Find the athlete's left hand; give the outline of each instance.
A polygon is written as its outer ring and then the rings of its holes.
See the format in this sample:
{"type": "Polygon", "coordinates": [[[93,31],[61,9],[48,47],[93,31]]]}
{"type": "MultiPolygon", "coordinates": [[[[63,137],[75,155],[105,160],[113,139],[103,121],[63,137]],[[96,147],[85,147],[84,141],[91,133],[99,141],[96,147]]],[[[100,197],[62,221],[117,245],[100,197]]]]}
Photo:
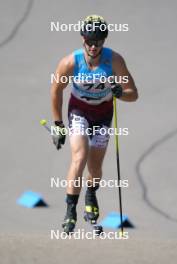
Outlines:
{"type": "Polygon", "coordinates": [[[110,86],[113,96],[117,97],[115,98],[120,98],[123,94],[123,89],[121,85],[117,83],[111,83],[110,86]]]}

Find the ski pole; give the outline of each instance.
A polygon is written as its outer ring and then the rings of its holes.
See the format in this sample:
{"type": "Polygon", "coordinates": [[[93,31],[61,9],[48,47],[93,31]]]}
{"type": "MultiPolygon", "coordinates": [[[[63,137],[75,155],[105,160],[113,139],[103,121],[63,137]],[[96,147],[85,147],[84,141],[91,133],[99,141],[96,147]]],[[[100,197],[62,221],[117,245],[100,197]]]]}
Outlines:
{"type": "MultiPolygon", "coordinates": [[[[120,215],[121,231],[123,237],[123,226],[122,209],[122,198],[121,189],[121,185],[119,184],[121,179],[120,174],[120,169],[119,152],[119,146],[118,135],[119,134],[115,133],[115,139],[116,153],[117,169],[118,180],[119,196],[119,201],[120,215]]],[[[118,131],[117,118],[117,110],[116,101],[116,97],[113,97],[113,102],[114,118],[114,127],[116,131],[118,131]]]]}

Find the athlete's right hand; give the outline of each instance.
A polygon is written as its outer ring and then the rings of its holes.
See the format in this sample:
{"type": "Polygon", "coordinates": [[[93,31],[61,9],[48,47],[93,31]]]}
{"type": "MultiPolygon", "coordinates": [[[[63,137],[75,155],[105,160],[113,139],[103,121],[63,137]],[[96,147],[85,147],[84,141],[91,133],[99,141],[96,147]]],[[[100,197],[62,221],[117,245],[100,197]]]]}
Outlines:
{"type": "Polygon", "coordinates": [[[61,145],[64,145],[66,137],[66,129],[62,121],[55,121],[56,133],[54,132],[55,134],[52,135],[53,142],[57,149],[58,151],[61,147],[61,145]]]}

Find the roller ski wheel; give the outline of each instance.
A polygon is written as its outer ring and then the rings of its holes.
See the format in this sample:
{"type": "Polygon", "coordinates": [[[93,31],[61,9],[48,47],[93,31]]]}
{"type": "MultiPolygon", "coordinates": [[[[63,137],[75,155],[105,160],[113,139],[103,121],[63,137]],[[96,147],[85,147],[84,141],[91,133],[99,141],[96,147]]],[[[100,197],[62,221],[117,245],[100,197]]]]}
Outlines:
{"type": "Polygon", "coordinates": [[[100,234],[103,233],[103,227],[100,225],[93,225],[93,229],[94,229],[96,235],[98,236],[102,235],[100,234]]]}

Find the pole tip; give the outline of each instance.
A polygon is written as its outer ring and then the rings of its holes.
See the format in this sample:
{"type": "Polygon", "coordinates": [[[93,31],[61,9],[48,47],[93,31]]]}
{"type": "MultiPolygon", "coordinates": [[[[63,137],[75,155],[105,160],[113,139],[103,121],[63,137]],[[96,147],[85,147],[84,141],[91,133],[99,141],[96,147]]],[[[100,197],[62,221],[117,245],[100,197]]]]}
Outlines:
{"type": "Polygon", "coordinates": [[[122,238],[125,236],[124,232],[120,231],[119,232],[119,237],[122,238]]]}
{"type": "Polygon", "coordinates": [[[43,126],[47,124],[47,120],[43,119],[41,121],[40,119],[40,124],[43,126]]]}

